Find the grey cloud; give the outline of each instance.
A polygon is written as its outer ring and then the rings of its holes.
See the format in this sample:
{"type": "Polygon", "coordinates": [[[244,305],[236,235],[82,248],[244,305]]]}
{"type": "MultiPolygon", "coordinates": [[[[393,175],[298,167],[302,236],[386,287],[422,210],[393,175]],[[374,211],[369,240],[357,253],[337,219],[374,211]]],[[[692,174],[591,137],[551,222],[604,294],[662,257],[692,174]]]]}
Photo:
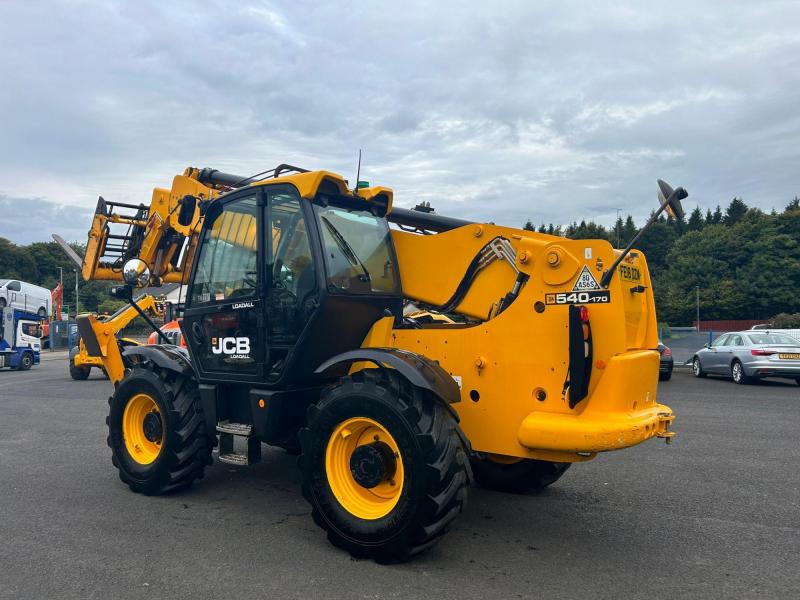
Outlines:
{"type": "Polygon", "coordinates": [[[794,29],[800,9],[790,2],[645,3],[503,3],[503,9],[453,2],[392,5],[300,2],[184,3],[86,2],[8,4],[0,28],[2,50],[0,104],[0,192],[12,197],[42,197],[58,205],[92,207],[97,195],[124,201],[146,201],[154,186],[168,184],[173,174],[191,164],[250,174],[283,161],[354,175],[357,149],[364,148],[364,178],[395,189],[398,206],[429,200],[443,213],[519,226],[526,220],[563,223],[592,217],[610,225],[618,207],[642,220],[654,205],[656,177],[690,189],[689,206],[725,204],[736,194],[765,209],[783,205],[796,194],[800,125],[796,110],[800,94],[800,42],[794,29]]]}
{"type": "Polygon", "coordinates": [[[0,193],[0,236],[20,244],[26,244],[37,241],[51,241],[51,236],[54,232],[70,242],[86,243],[87,233],[91,223],[92,210],[70,206],[58,205],[41,198],[24,198],[8,197],[0,193]]]}

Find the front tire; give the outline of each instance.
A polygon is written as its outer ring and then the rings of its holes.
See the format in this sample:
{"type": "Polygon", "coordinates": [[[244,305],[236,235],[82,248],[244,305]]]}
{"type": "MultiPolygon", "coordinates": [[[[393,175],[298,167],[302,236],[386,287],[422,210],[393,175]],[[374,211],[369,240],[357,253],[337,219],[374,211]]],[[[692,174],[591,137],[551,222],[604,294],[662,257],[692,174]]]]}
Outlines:
{"type": "Polygon", "coordinates": [[[27,371],[32,367],[33,363],[33,359],[32,355],[28,352],[24,352],[20,358],[20,362],[18,368],[21,371],[27,371]]]}
{"type": "Polygon", "coordinates": [[[213,440],[207,434],[197,386],[194,380],[171,371],[160,369],[148,361],[134,368],[120,383],[109,401],[110,411],[106,421],[109,433],[107,442],[112,451],[112,463],[118,470],[120,479],[133,491],[147,495],[159,495],[188,488],[195,480],[203,477],[205,467],[212,463],[213,440]]]}
{"type": "Polygon", "coordinates": [[[731,367],[731,375],[734,383],[742,385],[749,383],[751,380],[751,378],[745,374],[744,369],[742,363],[738,360],[733,360],[731,367]]]}
{"type": "Polygon", "coordinates": [[[372,558],[379,562],[399,562],[423,551],[438,541],[465,506],[471,477],[467,451],[453,412],[428,392],[413,386],[404,378],[381,371],[369,369],[341,379],[338,385],[325,391],[319,403],[308,408],[308,426],[299,434],[302,452],[299,462],[302,474],[304,497],[311,503],[313,520],[327,532],[329,541],[358,558],[372,558]]]}
{"type": "Polygon", "coordinates": [[[523,493],[541,491],[558,480],[570,467],[572,463],[560,463],[540,460],[526,459],[516,460],[512,458],[475,455],[472,460],[472,466],[476,482],[483,487],[492,490],[518,494],[523,493]]]}
{"type": "Polygon", "coordinates": [[[692,367],[693,372],[694,376],[698,378],[703,378],[707,376],[703,369],[700,361],[699,357],[695,356],[693,360],[692,367]]]}
{"type": "Polygon", "coordinates": [[[73,379],[78,381],[85,380],[90,376],[91,367],[85,366],[75,365],[74,359],[70,359],[69,367],[69,371],[70,375],[73,379]]]}

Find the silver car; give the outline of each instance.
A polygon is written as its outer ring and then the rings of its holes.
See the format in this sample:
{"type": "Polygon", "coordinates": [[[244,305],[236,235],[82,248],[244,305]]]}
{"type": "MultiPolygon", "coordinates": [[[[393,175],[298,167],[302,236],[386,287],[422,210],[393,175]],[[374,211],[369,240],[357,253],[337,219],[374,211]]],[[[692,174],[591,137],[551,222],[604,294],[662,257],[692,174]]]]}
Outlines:
{"type": "Polygon", "coordinates": [[[704,377],[708,374],[726,375],[732,378],[735,383],[742,384],[765,377],[778,377],[794,379],[800,386],[800,342],[789,335],[764,330],[724,333],[695,354],[692,361],[693,374],[697,377],[704,377]]]}

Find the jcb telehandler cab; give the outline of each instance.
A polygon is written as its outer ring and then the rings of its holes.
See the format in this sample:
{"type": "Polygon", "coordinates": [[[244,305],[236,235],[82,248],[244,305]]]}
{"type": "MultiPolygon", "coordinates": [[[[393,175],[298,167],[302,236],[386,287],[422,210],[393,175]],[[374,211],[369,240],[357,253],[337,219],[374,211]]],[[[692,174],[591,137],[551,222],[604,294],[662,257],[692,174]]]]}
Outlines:
{"type": "MultiPolygon", "coordinates": [[[[670,438],[671,409],[655,402],[659,363],[654,303],[647,265],[641,252],[614,250],[606,241],[565,239],[522,230],[443,217],[430,212],[393,208],[390,189],[369,186],[352,190],[340,176],[282,165],[259,180],[192,168],[174,179],[172,190],[155,190],[152,205],[135,207],[134,215],[122,216],[100,199],[82,272],[86,278],[122,279],[135,285],[184,280],[188,286],[182,330],[187,349],[165,344],[125,349],[127,368],[108,368],[115,386],[107,422],[114,466],[133,491],[153,495],[183,489],[202,476],[218,443],[220,461],[243,465],[259,460],[262,442],[299,454],[303,493],[330,541],[357,556],[400,561],[435,544],[463,509],[472,472],[482,485],[507,490],[542,488],[556,481],[572,463],[591,460],[599,452],[632,446],[653,437],[670,438]],[[404,302],[412,302],[426,317],[404,316],[404,302]],[[109,225],[128,224],[127,234],[111,236],[109,225]],[[109,238],[120,241],[107,251],[109,238]]],[[[684,191],[662,183],[662,209],[679,210],[684,191]]],[[[111,351],[103,361],[121,361],[111,351]]]]}

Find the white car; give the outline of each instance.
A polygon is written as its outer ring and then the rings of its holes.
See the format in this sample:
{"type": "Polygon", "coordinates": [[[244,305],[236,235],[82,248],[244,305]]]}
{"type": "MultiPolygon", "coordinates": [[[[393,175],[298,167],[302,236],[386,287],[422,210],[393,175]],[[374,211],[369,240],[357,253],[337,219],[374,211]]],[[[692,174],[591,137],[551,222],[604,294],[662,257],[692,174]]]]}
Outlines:
{"type": "Polygon", "coordinates": [[[0,279],[0,309],[6,307],[20,309],[27,312],[36,313],[42,317],[48,317],[52,311],[52,298],[50,290],[46,288],[34,285],[23,281],[11,279],[0,279]]]}

